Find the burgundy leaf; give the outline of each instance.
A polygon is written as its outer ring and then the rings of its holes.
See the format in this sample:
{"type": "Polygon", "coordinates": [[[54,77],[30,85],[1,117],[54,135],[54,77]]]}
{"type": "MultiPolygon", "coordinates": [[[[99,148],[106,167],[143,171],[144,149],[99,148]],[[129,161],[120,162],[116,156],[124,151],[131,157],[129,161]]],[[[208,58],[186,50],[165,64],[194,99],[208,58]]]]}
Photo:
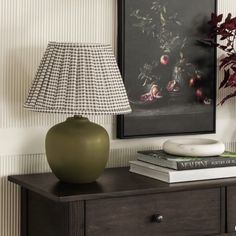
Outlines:
{"type": "Polygon", "coordinates": [[[235,72],[229,76],[227,81],[224,87],[226,88],[227,87],[236,87],[236,72],[235,72]]]}
{"type": "Polygon", "coordinates": [[[224,29],[230,30],[231,31],[236,29],[236,25],[234,21],[231,20],[230,22],[224,24],[224,29]]]}
{"type": "Polygon", "coordinates": [[[225,22],[229,22],[231,20],[232,14],[230,13],[228,13],[228,15],[225,20],[225,22]]]}
{"type": "Polygon", "coordinates": [[[223,18],[223,14],[220,14],[220,15],[216,17],[217,22],[221,22],[223,18]]]}
{"type": "Polygon", "coordinates": [[[223,87],[227,82],[230,74],[229,69],[228,70],[224,70],[224,78],[220,85],[219,89],[223,87]]]}
{"type": "Polygon", "coordinates": [[[236,23],[236,17],[233,18],[229,21],[234,21],[232,22],[236,23]]]}
{"type": "Polygon", "coordinates": [[[229,37],[233,36],[233,34],[225,30],[220,30],[220,32],[219,30],[217,34],[221,36],[223,37],[219,40],[223,40],[229,37]]]}
{"type": "Polygon", "coordinates": [[[228,58],[233,61],[236,62],[236,54],[235,53],[230,55],[229,54],[228,58]]]}
{"type": "Polygon", "coordinates": [[[215,26],[220,22],[222,21],[223,15],[224,14],[220,14],[218,17],[217,14],[213,13],[211,15],[211,19],[208,23],[214,26],[215,26]]]}
{"type": "Polygon", "coordinates": [[[221,49],[224,50],[228,47],[226,46],[222,46],[224,45],[218,47],[221,49]]]}
{"type": "Polygon", "coordinates": [[[225,51],[230,52],[233,50],[233,49],[234,48],[230,48],[225,51]]]}
{"type": "MultiPolygon", "coordinates": [[[[219,68],[224,71],[224,77],[220,84],[219,89],[224,88],[230,87],[232,88],[236,88],[236,53],[235,49],[236,37],[236,17],[231,18],[233,14],[229,13],[223,22],[223,14],[217,15],[212,12],[210,23],[212,28],[212,32],[208,36],[209,40],[204,40],[206,44],[222,49],[225,53],[224,59],[220,59],[219,68]],[[216,36],[219,36],[219,40],[226,41],[222,44],[215,43],[216,36]]],[[[223,100],[219,103],[222,105],[230,98],[236,96],[236,91],[221,99],[223,100]]]]}
{"type": "Polygon", "coordinates": [[[227,36],[224,36],[220,38],[220,40],[224,40],[227,39],[227,36]]]}

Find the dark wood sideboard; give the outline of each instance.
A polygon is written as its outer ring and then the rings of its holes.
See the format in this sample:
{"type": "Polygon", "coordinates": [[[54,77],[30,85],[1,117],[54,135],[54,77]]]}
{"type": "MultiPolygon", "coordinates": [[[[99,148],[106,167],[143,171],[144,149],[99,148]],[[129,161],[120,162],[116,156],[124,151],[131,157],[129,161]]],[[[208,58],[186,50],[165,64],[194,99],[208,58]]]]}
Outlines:
{"type": "Polygon", "coordinates": [[[90,184],[78,185],[66,184],[62,183],[51,173],[9,176],[9,181],[13,182],[21,186],[21,236],[126,236],[197,236],[216,235],[233,236],[236,229],[236,178],[169,184],[128,172],[128,168],[113,168],[111,169],[106,169],[100,178],[94,183],[90,184]]]}

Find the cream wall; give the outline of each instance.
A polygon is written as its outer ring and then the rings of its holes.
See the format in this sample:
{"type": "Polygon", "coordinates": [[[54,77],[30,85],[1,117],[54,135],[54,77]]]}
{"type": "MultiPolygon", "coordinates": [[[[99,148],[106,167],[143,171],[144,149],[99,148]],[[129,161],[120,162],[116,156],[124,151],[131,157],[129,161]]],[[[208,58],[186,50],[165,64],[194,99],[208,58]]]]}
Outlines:
{"type": "MultiPolygon", "coordinates": [[[[97,42],[111,44],[116,54],[117,32],[117,13],[116,0],[0,0],[0,117],[0,236],[14,236],[19,235],[19,188],[7,182],[6,176],[10,174],[49,171],[44,154],[44,136],[49,127],[65,119],[63,115],[41,114],[23,110],[22,105],[42,55],[49,41],[97,42]]],[[[115,139],[116,121],[114,116],[90,117],[90,119],[103,125],[107,130],[111,138],[111,153],[108,167],[115,166],[126,166],[129,160],[134,158],[137,149],[156,148],[161,146],[166,137],[126,140],[115,139]]],[[[204,135],[204,137],[211,137],[220,139],[226,143],[228,149],[235,150],[236,126],[234,121],[235,111],[235,100],[233,99],[222,107],[217,107],[217,133],[212,135],[204,135]]],[[[218,5],[218,11],[236,15],[236,0],[219,0],[218,5]]],[[[218,95],[218,101],[224,95],[221,91],[218,95]]],[[[218,80],[222,75],[218,73],[218,80]]]]}

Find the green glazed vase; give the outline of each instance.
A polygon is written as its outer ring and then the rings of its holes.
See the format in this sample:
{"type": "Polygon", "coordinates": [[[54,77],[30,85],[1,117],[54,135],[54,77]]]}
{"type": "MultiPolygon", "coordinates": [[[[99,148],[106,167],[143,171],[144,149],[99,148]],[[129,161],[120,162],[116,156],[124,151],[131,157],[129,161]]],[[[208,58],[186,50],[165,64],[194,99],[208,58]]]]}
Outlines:
{"type": "Polygon", "coordinates": [[[88,183],[93,182],[98,178],[105,168],[109,155],[109,137],[105,129],[99,125],[89,121],[87,118],[77,116],[66,119],[67,120],[52,127],[48,132],[46,136],[46,154],[49,165],[53,172],[61,181],[69,183],[88,183]]]}

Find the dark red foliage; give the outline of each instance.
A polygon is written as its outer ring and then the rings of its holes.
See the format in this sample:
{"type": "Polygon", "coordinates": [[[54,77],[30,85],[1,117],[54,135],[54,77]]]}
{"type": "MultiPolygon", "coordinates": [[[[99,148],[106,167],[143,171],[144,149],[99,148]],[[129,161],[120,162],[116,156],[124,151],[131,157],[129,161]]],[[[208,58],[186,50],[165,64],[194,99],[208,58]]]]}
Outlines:
{"type": "Polygon", "coordinates": [[[220,25],[221,28],[227,30],[231,31],[236,29],[236,19],[235,17],[233,18],[232,19],[231,17],[227,19],[226,17],[225,22],[220,25]]]}
{"type": "MultiPolygon", "coordinates": [[[[220,63],[219,68],[224,71],[224,78],[222,82],[220,84],[219,89],[223,88],[232,87],[236,87],[236,52],[235,48],[236,30],[236,17],[232,17],[231,13],[228,14],[224,21],[223,20],[223,14],[218,15],[218,16],[214,13],[212,13],[211,17],[211,21],[208,23],[212,26],[213,30],[214,31],[210,34],[209,39],[205,41],[206,43],[207,44],[212,46],[217,47],[224,51],[226,55],[225,56],[224,58],[220,60],[220,63]],[[219,36],[219,40],[224,41],[223,45],[215,41],[216,36],[219,36]]],[[[221,105],[227,100],[232,97],[236,96],[236,91],[226,96],[220,103],[221,105]]]]}
{"type": "Polygon", "coordinates": [[[222,21],[223,15],[224,14],[220,14],[218,17],[215,13],[212,13],[211,16],[211,21],[208,23],[210,24],[214,26],[215,26],[220,22],[222,21]]]}
{"type": "Polygon", "coordinates": [[[219,46],[219,49],[220,47],[223,51],[224,50],[228,47],[226,46],[219,46]]]}
{"type": "Polygon", "coordinates": [[[235,72],[229,76],[227,81],[224,87],[226,88],[227,87],[236,87],[236,73],[235,72]]]}
{"type": "Polygon", "coordinates": [[[228,15],[225,20],[225,22],[229,22],[231,20],[232,14],[230,13],[228,13],[228,15]]]}

